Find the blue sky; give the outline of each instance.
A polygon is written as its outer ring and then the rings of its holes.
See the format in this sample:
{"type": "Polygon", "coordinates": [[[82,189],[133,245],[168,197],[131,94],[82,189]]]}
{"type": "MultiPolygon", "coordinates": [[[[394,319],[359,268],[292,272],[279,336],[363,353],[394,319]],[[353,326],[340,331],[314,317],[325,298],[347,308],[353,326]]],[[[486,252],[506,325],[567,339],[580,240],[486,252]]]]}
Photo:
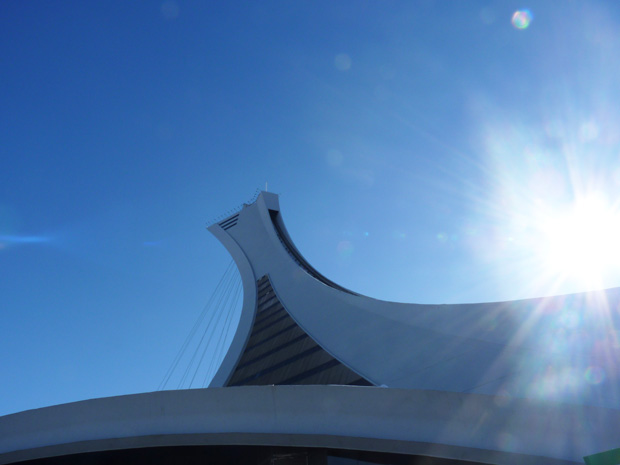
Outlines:
{"type": "Polygon", "coordinates": [[[0,175],[0,414],[80,399],[154,390],[231,260],[205,227],[212,219],[249,199],[258,187],[279,193],[284,220],[301,253],[325,276],[352,290],[381,299],[426,303],[476,302],[513,299],[620,286],[619,253],[616,243],[620,190],[620,56],[620,8],[616,2],[435,2],[431,1],[195,2],[178,0],[159,2],[0,2],[0,149],[3,157],[0,175]],[[530,25],[520,30],[510,21],[514,13],[528,8],[530,25]]]}

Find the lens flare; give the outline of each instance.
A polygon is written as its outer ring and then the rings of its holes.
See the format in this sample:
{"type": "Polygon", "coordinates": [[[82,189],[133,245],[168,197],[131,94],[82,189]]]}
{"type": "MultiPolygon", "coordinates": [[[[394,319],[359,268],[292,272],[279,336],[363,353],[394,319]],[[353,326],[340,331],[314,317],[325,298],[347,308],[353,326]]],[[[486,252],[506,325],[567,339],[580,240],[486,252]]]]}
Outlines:
{"type": "Polygon", "coordinates": [[[511,20],[513,26],[518,29],[524,29],[528,28],[532,20],[532,15],[530,11],[526,9],[522,9],[524,10],[519,10],[514,13],[511,20]]]}
{"type": "Polygon", "coordinates": [[[352,59],[349,55],[345,53],[341,53],[341,54],[336,55],[334,59],[334,66],[340,71],[348,71],[351,67],[352,63],[352,59]]]}
{"type": "Polygon", "coordinates": [[[330,166],[335,167],[341,166],[343,163],[344,158],[342,153],[339,150],[335,149],[330,149],[327,151],[326,158],[327,162],[330,166]]]}
{"type": "Polygon", "coordinates": [[[589,366],[585,372],[584,376],[587,382],[591,384],[596,385],[602,383],[605,379],[605,371],[601,368],[597,366],[589,366]]]}
{"type": "Polygon", "coordinates": [[[171,20],[177,18],[179,15],[179,7],[177,3],[173,1],[164,1],[161,6],[161,13],[163,17],[167,20],[171,20]]]}
{"type": "Polygon", "coordinates": [[[353,253],[354,252],[354,248],[353,244],[349,241],[340,241],[337,247],[337,249],[338,253],[341,257],[346,258],[350,257],[353,253]]]}
{"type": "Polygon", "coordinates": [[[29,236],[7,235],[0,235],[0,243],[5,245],[10,244],[26,244],[45,243],[50,241],[50,238],[45,236],[29,236]]]}
{"type": "Polygon", "coordinates": [[[503,450],[509,451],[511,452],[517,450],[518,446],[518,442],[516,437],[509,433],[503,432],[498,435],[497,440],[497,445],[503,450]]]}

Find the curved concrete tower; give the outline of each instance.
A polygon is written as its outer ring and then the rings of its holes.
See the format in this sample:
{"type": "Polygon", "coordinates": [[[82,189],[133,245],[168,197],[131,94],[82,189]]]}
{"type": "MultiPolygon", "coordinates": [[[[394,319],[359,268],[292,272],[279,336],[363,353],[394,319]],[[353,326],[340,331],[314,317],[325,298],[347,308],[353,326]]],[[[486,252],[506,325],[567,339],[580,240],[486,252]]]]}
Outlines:
{"type": "Polygon", "coordinates": [[[0,464],[40,465],[110,463],[161,465],[169,463],[283,465],[423,464],[434,465],[574,465],[599,452],[593,463],[614,464],[620,442],[620,289],[510,302],[454,305],[415,305],[381,301],[347,290],[319,274],[300,254],[286,231],[276,195],[262,192],[254,203],[209,228],[230,252],[243,278],[243,305],[239,326],[226,356],[209,389],[165,391],[82,401],[0,417],[0,464]]]}
{"type": "Polygon", "coordinates": [[[620,407],[620,332],[620,289],[606,291],[509,302],[451,305],[419,305],[381,301],[355,293],[334,283],[312,268],[295,247],[285,228],[277,194],[262,192],[255,202],[225,220],[208,228],[226,247],[236,262],[243,280],[244,300],[239,327],[231,347],[211,385],[226,386],[262,384],[352,384],[474,393],[549,400],[616,408],[620,407]]]}

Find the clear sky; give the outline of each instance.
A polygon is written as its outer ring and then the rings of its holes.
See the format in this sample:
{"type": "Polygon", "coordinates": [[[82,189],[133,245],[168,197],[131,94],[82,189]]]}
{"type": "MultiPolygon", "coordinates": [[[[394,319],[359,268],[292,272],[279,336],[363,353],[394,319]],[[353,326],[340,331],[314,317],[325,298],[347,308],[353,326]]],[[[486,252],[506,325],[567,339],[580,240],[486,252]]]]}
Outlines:
{"type": "Polygon", "coordinates": [[[620,79],[620,6],[619,2],[405,1],[272,1],[258,2],[154,1],[58,2],[3,0],[0,7],[0,415],[74,400],[155,390],[230,261],[224,249],[204,228],[212,219],[249,199],[258,187],[279,193],[283,216],[296,245],[312,265],[330,279],[357,292],[383,299],[427,304],[505,300],[620,286],[620,79]]]}

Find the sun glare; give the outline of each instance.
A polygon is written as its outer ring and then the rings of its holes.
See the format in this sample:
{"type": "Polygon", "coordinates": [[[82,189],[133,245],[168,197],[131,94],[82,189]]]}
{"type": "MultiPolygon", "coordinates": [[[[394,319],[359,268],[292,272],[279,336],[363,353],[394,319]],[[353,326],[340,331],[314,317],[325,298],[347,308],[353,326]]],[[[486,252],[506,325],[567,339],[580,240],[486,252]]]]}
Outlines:
{"type": "Polygon", "coordinates": [[[549,273],[559,276],[580,281],[588,287],[597,286],[600,282],[602,276],[619,263],[620,253],[620,216],[602,197],[592,196],[577,201],[569,210],[546,219],[542,224],[541,230],[545,238],[545,246],[541,251],[541,258],[549,273]]]}

